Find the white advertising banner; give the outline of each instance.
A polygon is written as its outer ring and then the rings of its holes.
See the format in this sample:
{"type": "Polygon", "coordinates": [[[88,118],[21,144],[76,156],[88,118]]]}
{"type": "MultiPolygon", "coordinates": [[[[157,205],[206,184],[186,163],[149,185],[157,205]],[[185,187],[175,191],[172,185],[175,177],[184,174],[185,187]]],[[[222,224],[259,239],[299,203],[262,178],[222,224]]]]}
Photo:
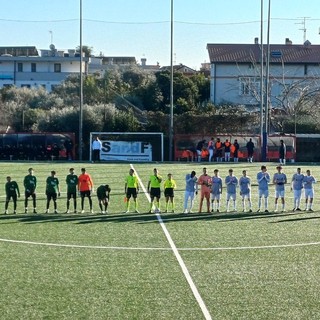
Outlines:
{"type": "Polygon", "coordinates": [[[128,141],[113,141],[101,140],[102,144],[102,149],[100,153],[100,160],[113,161],[115,160],[120,161],[152,161],[152,146],[149,142],[134,141],[136,142],[128,141]]]}

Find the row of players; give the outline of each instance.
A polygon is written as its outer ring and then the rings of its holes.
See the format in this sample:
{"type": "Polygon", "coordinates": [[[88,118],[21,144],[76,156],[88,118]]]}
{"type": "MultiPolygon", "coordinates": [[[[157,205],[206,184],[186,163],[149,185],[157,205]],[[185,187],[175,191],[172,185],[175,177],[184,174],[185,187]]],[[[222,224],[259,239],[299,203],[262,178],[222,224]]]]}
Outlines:
{"type": "MultiPolygon", "coordinates": [[[[186,214],[192,210],[193,202],[193,196],[192,191],[197,189],[197,185],[201,185],[201,192],[199,212],[201,212],[204,199],[206,199],[207,205],[207,211],[210,212],[210,193],[211,195],[211,212],[215,211],[219,212],[220,208],[220,199],[222,191],[222,180],[217,169],[214,170],[214,176],[210,177],[207,173],[207,169],[203,167],[203,174],[197,179],[194,171],[186,177],[187,184],[184,211],[186,214]],[[188,195],[192,199],[188,210],[188,195]],[[187,192],[191,192],[189,195],[187,192]]],[[[273,176],[272,181],[267,169],[267,167],[263,165],[256,178],[258,185],[258,212],[262,211],[262,198],[264,198],[264,211],[268,213],[269,182],[275,184],[275,205],[274,212],[278,211],[278,199],[281,198],[281,211],[285,211],[285,185],[287,182],[287,177],[280,165],[276,167],[277,171],[273,176]]],[[[251,179],[247,175],[247,170],[242,171],[242,176],[239,180],[233,173],[233,169],[229,169],[229,175],[225,178],[226,192],[226,203],[227,211],[229,211],[230,201],[233,200],[233,211],[236,211],[236,190],[239,185],[240,191],[240,195],[242,199],[242,210],[246,212],[246,199],[249,207],[249,212],[252,212],[251,191],[251,179]]],[[[301,173],[301,168],[297,168],[297,172],[292,176],[291,187],[294,197],[294,204],[293,211],[301,211],[300,205],[303,188],[305,192],[305,210],[312,211],[314,192],[313,186],[316,181],[308,169],[305,175],[301,173]]]]}
{"type": "MultiPolygon", "coordinates": [[[[195,196],[198,192],[198,185],[201,189],[199,212],[201,213],[204,199],[206,199],[207,207],[207,212],[210,212],[210,197],[211,199],[211,212],[220,211],[220,207],[223,181],[219,174],[219,170],[215,169],[212,177],[207,174],[207,169],[203,167],[203,173],[198,179],[195,170],[186,175],[186,183],[184,205],[184,213],[192,212],[195,196]]],[[[67,188],[67,209],[66,214],[70,212],[70,202],[73,197],[74,212],[77,213],[77,191],[80,195],[81,199],[81,212],[84,213],[84,198],[88,196],[90,211],[93,214],[91,194],[93,190],[93,183],[90,175],[82,167],[79,177],[74,173],[74,168],[70,168],[69,173],[66,178],[67,188]]],[[[233,210],[236,211],[236,190],[239,185],[242,201],[242,210],[246,211],[246,199],[249,207],[249,212],[252,212],[251,191],[251,179],[247,175],[247,171],[243,170],[243,175],[239,180],[233,173],[233,169],[229,169],[229,174],[225,179],[227,199],[226,207],[229,212],[230,201],[233,200],[233,210]]],[[[305,192],[305,210],[312,211],[314,191],[313,185],[316,181],[308,169],[305,175],[301,173],[301,168],[298,168],[296,173],[292,176],[291,188],[294,194],[294,206],[293,211],[300,211],[300,204],[303,188],[305,192]]],[[[148,193],[150,196],[150,214],[153,210],[160,213],[161,184],[163,180],[156,167],[153,171],[148,183],[148,193]]],[[[126,213],[130,213],[130,199],[133,198],[136,213],[139,213],[138,206],[137,196],[139,192],[139,183],[138,178],[135,174],[134,169],[131,168],[128,175],[125,180],[125,189],[126,213]]],[[[261,171],[257,174],[257,178],[259,193],[258,212],[261,210],[262,198],[264,198],[264,211],[268,212],[269,185],[271,179],[266,167],[261,165],[261,171]]],[[[282,167],[277,165],[277,171],[273,176],[272,182],[275,186],[275,211],[278,211],[278,199],[281,199],[282,206],[281,211],[285,211],[285,185],[287,182],[286,174],[282,172],[282,167]]],[[[54,208],[54,212],[57,213],[57,199],[60,195],[59,180],[55,175],[56,171],[51,171],[51,175],[46,179],[46,194],[47,198],[46,213],[49,212],[50,201],[53,200],[54,208]]],[[[31,197],[33,201],[33,212],[37,214],[36,207],[36,192],[37,180],[34,174],[34,170],[30,167],[29,174],[24,178],[25,196],[25,213],[28,213],[28,199],[31,197]]],[[[18,184],[7,176],[6,191],[5,214],[8,213],[8,206],[11,199],[13,200],[14,212],[16,214],[17,198],[20,194],[18,184]]],[[[175,209],[174,196],[174,190],[177,186],[171,173],[169,173],[163,185],[166,202],[165,212],[168,211],[169,201],[171,204],[172,213],[175,209]]],[[[97,190],[97,195],[101,212],[106,214],[111,190],[108,185],[100,185],[97,190]]]]}
{"type": "MultiPolygon", "coordinates": [[[[81,168],[81,173],[78,177],[74,172],[74,168],[70,168],[69,173],[66,178],[67,188],[67,209],[66,213],[70,213],[70,202],[73,198],[73,203],[74,213],[77,213],[77,194],[79,193],[81,200],[81,212],[84,213],[84,199],[87,197],[89,201],[90,212],[93,213],[93,205],[91,195],[93,191],[93,182],[90,175],[87,173],[85,168],[81,168]]],[[[60,191],[59,180],[56,176],[56,172],[51,170],[51,175],[46,180],[46,195],[47,199],[46,208],[46,213],[49,213],[50,202],[53,201],[54,213],[57,213],[57,198],[60,197],[60,191]]],[[[25,190],[25,198],[24,202],[25,208],[25,213],[28,213],[28,201],[31,196],[33,204],[33,213],[37,213],[36,204],[36,197],[37,179],[32,168],[28,169],[29,174],[25,176],[23,183],[25,190]]],[[[17,198],[20,197],[20,191],[17,182],[12,180],[8,175],[5,187],[6,191],[5,212],[6,215],[8,212],[8,206],[11,199],[13,200],[13,211],[15,215],[17,208],[17,198]]],[[[102,185],[97,188],[96,192],[101,212],[106,214],[111,190],[108,185],[102,185]]]]}
{"type": "MultiPolygon", "coordinates": [[[[198,192],[198,188],[200,185],[200,199],[199,212],[201,214],[204,200],[206,200],[207,208],[207,212],[220,211],[220,207],[223,182],[218,169],[214,169],[214,176],[207,175],[207,169],[203,167],[203,173],[198,179],[195,170],[185,176],[186,184],[184,202],[184,214],[191,213],[194,205],[195,196],[198,192]]],[[[251,191],[251,179],[247,174],[247,170],[243,170],[243,175],[239,180],[233,173],[233,169],[229,169],[229,175],[225,178],[226,192],[226,203],[227,211],[229,211],[231,199],[233,202],[233,210],[236,211],[236,191],[238,186],[240,189],[240,194],[242,198],[242,210],[246,212],[246,201],[248,202],[249,212],[252,212],[251,191]]],[[[316,181],[308,169],[305,175],[301,173],[301,168],[298,168],[296,173],[292,176],[291,188],[294,195],[294,206],[293,211],[301,211],[300,204],[303,188],[305,192],[305,210],[312,211],[314,192],[313,186],[316,181]]],[[[148,193],[150,196],[150,208],[149,213],[153,212],[161,212],[160,207],[161,183],[163,179],[159,174],[157,168],[154,168],[153,173],[150,177],[148,184],[148,193]]],[[[263,165],[260,172],[257,175],[257,180],[259,193],[258,212],[262,211],[262,198],[264,198],[264,211],[268,213],[269,182],[271,184],[271,177],[267,171],[267,167],[263,165]]],[[[281,211],[285,211],[285,185],[287,182],[286,174],[282,172],[282,168],[280,165],[276,167],[277,171],[273,176],[272,182],[275,186],[275,211],[278,211],[278,199],[281,198],[281,211]]],[[[125,187],[125,191],[127,195],[127,212],[129,212],[129,200],[132,195],[135,203],[135,209],[137,213],[137,192],[139,187],[137,178],[134,174],[134,170],[130,169],[129,175],[126,181],[125,187]]],[[[167,212],[170,201],[172,212],[175,210],[174,195],[174,189],[176,189],[176,183],[173,179],[170,173],[164,183],[164,193],[166,201],[165,213],[167,212]]]]}

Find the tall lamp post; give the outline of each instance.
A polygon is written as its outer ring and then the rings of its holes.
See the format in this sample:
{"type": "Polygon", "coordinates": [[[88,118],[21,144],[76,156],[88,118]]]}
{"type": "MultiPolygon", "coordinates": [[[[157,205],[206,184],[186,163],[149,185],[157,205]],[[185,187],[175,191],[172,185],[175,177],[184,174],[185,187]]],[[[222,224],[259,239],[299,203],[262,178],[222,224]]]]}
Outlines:
{"type": "MultiPolygon", "coordinates": [[[[263,114],[264,110],[264,56],[263,29],[264,31],[263,24],[264,0],[261,0],[261,19],[260,34],[261,42],[260,69],[260,138],[262,143],[263,139],[263,135],[264,129],[263,131],[264,125],[264,119],[263,114]]],[[[265,158],[263,146],[261,143],[261,160],[265,158]]]]}
{"type": "Polygon", "coordinates": [[[82,44],[82,0],[80,0],[80,92],[79,113],[79,144],[78,148],[79,156],[79,160],[82,161],[83,155],[83,65],[82,44]]]}
{"type": "Polygon", "coordinates": [[[264,124],[263,140],[262,157],[262,161],[266,161],[267,159],[267,145],[268,135],[269,107],[270,100],[269,95],[269,77],[270,55],[270,16],[271,0],[269,0],[268,3],[268,14],[267,35],[267,46],[266,61],[266,65],[265,86],[265,100],[264,107],[265,111],[264,124]]]}
{"type": "Polygon", "coordinates": [[[173,0],[171,0],[171,29],[170,27],[171,33],[171,42],[170,49],[171,47],[170,54],[171,52],[170,61],[170,109],[170,113],[169,134],[169,160],[172,161],[173,159],[173,25],[173,0]]]}

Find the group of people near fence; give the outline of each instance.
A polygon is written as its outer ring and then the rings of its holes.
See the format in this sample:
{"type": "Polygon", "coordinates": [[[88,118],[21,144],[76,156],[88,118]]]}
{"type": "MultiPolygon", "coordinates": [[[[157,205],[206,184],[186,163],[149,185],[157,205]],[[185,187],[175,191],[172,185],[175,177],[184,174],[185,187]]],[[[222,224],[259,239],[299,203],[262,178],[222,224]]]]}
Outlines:
{"type": "MultiPolygon", "coordinates": [[[[66,213],[70,213],[71,209],[71,198],[73,201],[73,212],[77,214],[77,195],[79,195],[81,200],[81,213],[84,213],[84,202],[85,198],[88,198],[90,213],[93,213],[93,209],[92,194],[94,190],[94,186],[91,176],[87,173],[85,168],[81,168],[81,173],[78,177],[75,173],[74,168],[70,168],[69,173],[66,177],[67,191],[66,213]]],[[[32,199],[33,213],[37,215],[37,198],[36,194],[37,186],[37,179],[32,168],[28,168],[28,174],[24,177],[23,184],[25,189],[24,206],[24,212],[28,214],[28,203],[30,198],[32,199]]],[[[45,213],[49,213],[51,201],[53,202],[53,212],[57,214],[57,198],[60,197],[60,185],[59,180],[56,176],[56,171],[51,171],[51,175],[46,178],[46,208],[45,213]]],[[[13,203],[13,213],[17,214],[17,198],[20,197],[20,190],[17,182],[13,180],[8,175],[5,187],[6,193],[5,210],[4,214],[8,214],[8,210],[10,199],[13,203]]],[[[100,185],[96,191],[100,209],[102,214],[107,213],[109,198],[111,190],[109,185],[100,185]]]]}
{"type": "MultiPolygon", "coordinates": [[[[239,152],[240,146],[236,138],[232,143],[228,138],[223,143],[218,137],[216,140],[212,137],[207,144],[205,139],[198,142],[196,147],[197,157],[197,161],[200,162],[205,159],[210,162],[214,161],[219,162],[230,162],[231,157],[235,163],[239,161],[239,152]]],[[[254,149],[255,147],[251,137],[246,144],[247,154],[247,162],[253,162],[254,149]]]]}
{"type": "MultiPolygon", "coordinates": [[[[185,215],[193,212],[195,198],[200,190],[199,211],[201,214],[204,206],[207,213],[220,212],[223,191],[225,187],[226,201],[226,212],[237,211],[237,191],[239,191],[242,206],[240,212],[252,212],[251,188],[252,180],[247,174],[247,170],[243,170],[240,178],[235,176],[232,168],[228,169],[228,174],[224,179],[220,177],[219,169],[214,169],[213,174],[208,173],[207,168],[203,168],[202,173],[198,178],[194,170],[187,174],[185,178],[185,189],[183,209],[185,215]]],[[[281,165],[277,166],[272,178],[269,174],[266,166],[262,165],[256,176],[256,182],[258,186],[258,207],[257,212],[269,212],[268,202],[269,194],[269,184],[273,184],[275,188],[274,212],[285,212],[285,185],[289,183],[281,165]]],[[[160,198],[163,189],[165,200],[165,213],[170,212],[175,213],[174,193],[177,186],[172,173],[168,173],[166,179],[162,178],[157,168],[154,168],[147,185],[147,196],[150,204],[148,213],[161,213],[160,198]]],[[[81,213],[84,213],[84,200],[88,198],[90,214],[93,212],[92,194],[95,188],[91,177],[83,167],[79,176],[75,175],[74,168],[70,168],[69,173],[66,177],[67,191],[66,214],[71,212],[71,198],[73,203],[73,212],[77,214],[77,195],[79,194],[81,201],[81,213]]],[[[294,199],[292,211],[302,211],[301,204],[302,192],[304,189],[305,202],[304,211],[313,211],[314,185],[316,181],[308,168],[305,174],[301,172],[301,168],[297,168],[296,172],[292,177],[290,184],[294,199]]],[[[125,179],[124,189],[126,208],[125,213],[130,213],[131,198],[134,203],[134,212],[139,213],[137,200],[141,183],[133,168],[130,168],[129,173],[125,179]]],[[[51,200],[52,200],[54,213],[58,213],[57,208],[57,199],[60,195],[60,185],[55,171],[51,171],[50,175],[46,180],[46,209],[45,213],[49,213],[51,200]]],[[[23,181],[25,191],[24,212],[28,214],[28,200],[32,198],[33,213],[37,213],[36,194],[37,180],[33,168],[29,168],[28,172],[23,181]]],[[[20,195],[19,185],[8,176],[6,186],[5,214],[7,214],[10,200],[13,200],[13,212],[17,213],[17,199],[20,195]]],[[[96,193],[102,215],[107,213],[111,189],[108,184],[98,186],[96,193]]]]}

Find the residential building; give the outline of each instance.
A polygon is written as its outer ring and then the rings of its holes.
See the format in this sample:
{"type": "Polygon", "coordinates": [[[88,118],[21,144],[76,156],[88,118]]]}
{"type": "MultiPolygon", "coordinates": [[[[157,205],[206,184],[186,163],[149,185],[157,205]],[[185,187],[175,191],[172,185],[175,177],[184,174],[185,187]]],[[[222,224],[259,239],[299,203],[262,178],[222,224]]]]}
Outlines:
{"type": "MultiPolygon", "coordinates": [[[[215,105],[230,104],[244,105],[250,108],[258,107],[260,103],[261,61],[261,47],[257,37],[253,44],[208,44],[207,47],[211,65],[211,100],[215,105]]],[[[304,86],[319,86],[320,76],[320,45],[313,45],[308,41],[301,45],[295,45],[287,38],[284,44],[270,44],[270,65],[269,72],[270,80],[269,84],[270,90],[270,99],[272,107],[281,107],[281,101],[287,88],[295,83],[304,86]]],[[[264,67],[266,63],[267,46],[264,46],[264,67]]]]}
{"type": "MultiPolygon", "coordinates": [[[[54,86],[59,84],[71,74],[79,74],[80,70],[80,55],[73,49],[66,51],[55,49],[54,45],[51,45],[49,50],[40,50],[40,56],[36,47],[0,47],[0,88],[7,86],[14,85],[18,87],[43,87],[50,92],[54,86]]],[[[85,74],[87,72],[88,58],[83,57],[83,64],[82,69],[85,74]]]]}
{"type": "MultiPolygon", "coordinates": [[[[197,71],[185,65],[181,64],[177,65],[175,65],[173,66],[173,70],[174,72],[178,72],[182,73],[187,76],[191,76],[198,73],[197,72],[197,71]]],[[[169,71],[171,70],[171,66],[164,66],[160,68],[159,71],[169,71]]]]}

